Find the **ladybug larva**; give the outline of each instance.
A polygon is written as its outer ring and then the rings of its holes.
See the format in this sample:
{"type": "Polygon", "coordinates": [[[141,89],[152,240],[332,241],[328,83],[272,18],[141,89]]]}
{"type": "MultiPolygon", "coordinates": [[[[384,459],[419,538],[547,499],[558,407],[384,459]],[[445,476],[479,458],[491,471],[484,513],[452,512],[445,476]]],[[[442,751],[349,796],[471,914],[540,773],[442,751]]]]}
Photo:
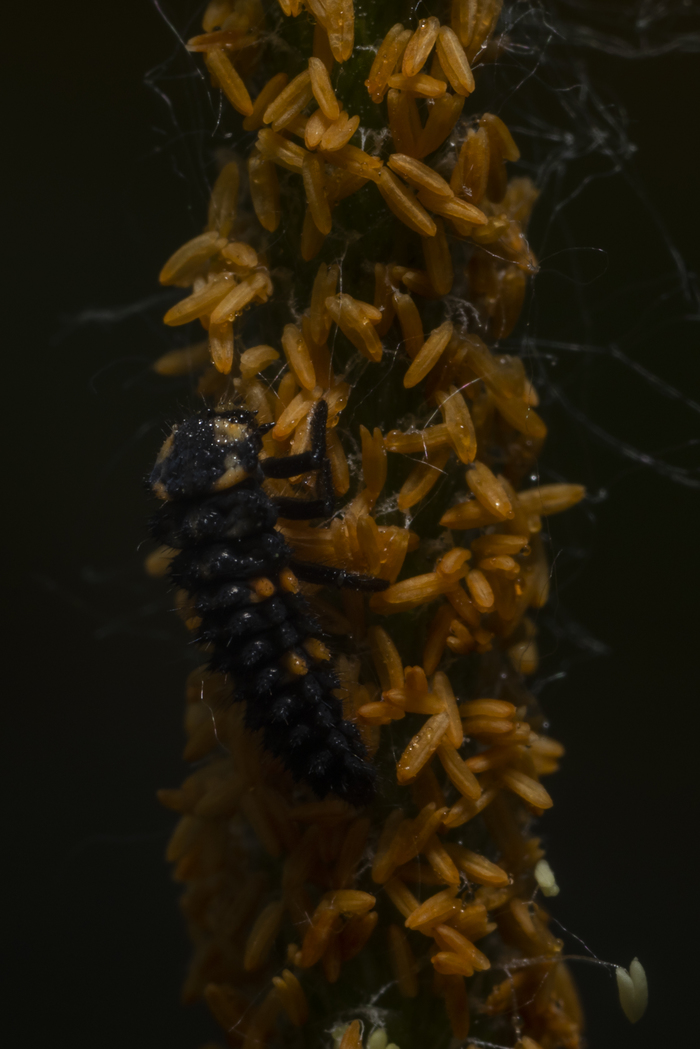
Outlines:
{"type": "Polygon", "coordinates": [[[341,701],[333,694],[340,684],[328,661],[328,651],[318,638],[320,628],[303,596],[289,590],[290,573],[305,581],[368,591],[385,590],[387,582],[329,566],[300,562],[275,526],[279,517],[298,520],[328,517],[332,512],[330,467],[325,448],[327,405],[322,399],[315,408],[310,427],[311,451],[279,458],[260,458],[263,435],[269,427],[256,425],[254,414],[244,409],[203,410],[176,427],[164,443],[150,478],[152,490],[165,503],[152,522],[152,536],[179,551],[169,566],[171,581],[188,592],[200,624],[195,641],[208,647],[210,669],[231,677],[233,700],[245,703],[245,723],[250,730],[262,730],[265,748],[278,756],[296,780],[305,781],[320,798],[332,793],[354,805],[365,805],[373,798],[376,776],[356,726],[343,718],[341,701]],[[264,477],[287,478],[318,470],[320,498],[270,497],[263,487],[264,477]]]}

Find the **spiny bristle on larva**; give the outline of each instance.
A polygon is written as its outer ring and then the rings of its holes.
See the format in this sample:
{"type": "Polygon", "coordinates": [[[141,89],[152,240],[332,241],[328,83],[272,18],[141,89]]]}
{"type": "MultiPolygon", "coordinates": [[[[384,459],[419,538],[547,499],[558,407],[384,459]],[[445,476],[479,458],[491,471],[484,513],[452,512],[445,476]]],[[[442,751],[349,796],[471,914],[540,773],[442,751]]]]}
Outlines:
{"type": "MultiPolygon", "coordinates": [[[[221,412],[246,407],[260,428],[259,465],[302,455],[294,475],[272,465],[260,490],[286,507],[273,528],[295,558],[275,572],[257,571],[245,585],[245,606],[257,611],[276,594],[308,604],[324,630],[282,655],[284,680],[300,690],[312,667],[331,668],[334,703],[379,777],[377,801],[337,790],[324,796],[290,766],[284,740],[272,747],[264,716],[229,700],[247,689],[233,650],[226,666],[203,665],[187,679],[185,760],[199,764],[179,789],[159,792],[162,803],[182,815],[167,850],[196,949],[183,993],[187,1001],[203,997],[232,1042],[247,1049],[283,1044],[294,1027],[319,1047],[319,1021],[343,1049],[394,1049],[392,1028],[371,1027],[366,1007],[380,985],[366,985],[368,971],[387,985],[389,1017],[418,1002],[417,1022],[396,1035],[402,1049],[468,1036],[474,1010],[494,1031],[516,1009],[520,1049],[577,1049],[582,1020],[576,993],[535,891],[551,895],[554,882],[530,822],[553,803],[539,779],[556,771],[564,748],[545,734],[543,717],[523,678],[537,669],[536,622],[526,613],[546,603],[550,571],[541,536],[542,518],[571,508],[586,495],[581,485],[527,483],[547,432],[522,361],[494,345],[515,328],[536,263],[524,232],[538,193],[529,178],[508,176],[519,149],[498,114],[477,111],[479,69],[493,53],[501,0],[458,0],[417,20],[413,14],[356,48],[353,0],[280,0],[277,15],[253,0],[212,0],[190,45],[250,134],[245,158],[228,157],[213,187],[205,231],[174,252],[161,271],[161,282],[190,290],[164,317],[172,327],[200,321],[208,340],[162,356],[153,367],[162,375],[200,374],[198,393],[221,412]],[[293,516],[293,499],[319,500],[307,461],[319,406],[324,419],[326,478],[340,506],[305,520],[293,516]],[[385,586],[371,595],[344,589],[339,597],[312,576],[357,575],[385,586]],[[313,41],[305,50],[284,35],[313,21],[313,41]],[[506,982],[491,978],[494,959],[518,961],[506,982]],[[372,252],[351,263],[352,244],[372,244],[372,252]],[[319,978],[325,982],[323,1015],[317,1015],[319,978]],[[253,215],[238,207],[248,194],[253,215]]],[[[188,585],[173,531],[147,562],[152,575],[175,574],[178,610],[189,630],[222,647],[226,631],[188,585]]]]}

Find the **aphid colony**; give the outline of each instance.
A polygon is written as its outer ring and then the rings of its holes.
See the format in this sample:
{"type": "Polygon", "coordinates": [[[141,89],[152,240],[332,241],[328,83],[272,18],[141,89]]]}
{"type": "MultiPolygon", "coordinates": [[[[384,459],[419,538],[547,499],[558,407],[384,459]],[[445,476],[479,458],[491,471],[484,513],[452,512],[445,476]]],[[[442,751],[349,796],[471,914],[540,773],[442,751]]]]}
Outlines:
{"type": "Polygon", "coordinates": [[[375,775],[356,726],[343,719],[341,701],[332,694],[340,683],[328,663],[330,655],[318,638],[319,628],[297,586],[295,574],[310,581],[370,591],[386,589],[387,582],[337,569],[294,561],[291,549],[274,526],[279,516],[299,520],[328,516],[332,510],[329,463],[325,455],[326,401],[319,401],[311,422],[312,450],[281,458],[259,459],[265,427],[257,427],[253,414],[243,409],[199,412],[174,429],[162,448],[150,479],[154,491],[166,504],[151,526],[154,537],[180,551],[170,564],[171,581],[191,594],[194,614],[201,619],[197,642],[209,646],[211,670],[233,675],[233,699],[245,703],[247,728],[263,731],[266,748],[279,757],[297,780],[305,780],[321,798],[331,792],[356,805],[367,804],[373,796],[375,775]],[[322,498],[269,497],[261,485],[265,476],[291,477],[310,470],[320,470],[322,498]]]}
{"type": "MultiPolygon", "coordinates": [[[[541,517],[573,506],[584,494],[577,484],[522,489],[547,433],[522,361],[497,346],[513,330],[535,262],[524,231],[537,191],[528,178],[508,178],[506,162],[518,160],[517,148],[500,117],[464,106],[477,81],[471,71],[497,55],[500,0],[456,0],[407,28],[398,22],[381,39],[382,5],[365,5],[363,34],[377,29],[376,53],[365,84],[388,132],[376,151],[336,90],[353,106],[366,55],[353,60],[353,0],[279,0],[284,21],[256,0],[210,0],[201,35],[188,41],[255,139],[245,165],[253,214],[236,223],[240,167],[235,157],[224,164],[213,188],[206,231],[179,249],[164,266],[160,282],[192,289],[163,319],[171,327],[200,320],[207,344],[169,352],[154,365],[161,375],[202,371],[197,392],[218,409],[193,416],[168,439],[152,477],[155,492],[167,500],[153,534],[179,551],[169,566],[173,582],[189,594],[185,615],[210,657],[188,680],[185,759],[199,763],[178,790],[160,791],[161,802],[182,815],[167,848],[195,949],[184,1000],[205,999],[232,1046],[325,1045],[332,1017],[352,1018],[384,987],[391,1032],[403,1048],[469,1038],[501,1042],[511,1016],[518,1049],[578,1049],[581,1018],[576,993],[537,894],[535,866],[543,855],[530,820],[553,803],[539,779],[555,770],[563,748],[545,735],[542,715],[521,679],[537,667],[536,625],[525,613],[544,604],[549,584],[541,517]],[[343,595],[343,616],[327,628],[353,639],[336,663],[347,722],[343,720],[328,657],[294,579],[382,592],[343,595]],[[368,237],[363,207],[334,224],[334,208],[366,186],[368,200],[384,199],[387,238],[368,237]],[[314,21],[312,50],[283,72],[278,47],[296,16],[314,21]],[[330,491],[349,493],[352,473],[336,424],[348,439],[362,439],[361,486],[330,523],[330,491]],[[313,280],[308,310],[280,329],[266,323],[284,299],[299,303],[313,280]],[[291,285],[285,292],[279,227],[300,235],[291,285]],[[317,499],[297,501],[281,481],[318,470],[317,499]],[[389,787],[364,813],[352,807],[371,797],[374,778],[354,726],[389,787]],[[439,527],[384,516],[419,513],[431,492],[439,527]],[[249,309],[265,321],[254,332],[274,344],[248,346],[242,316],[249,309]],[[458,470],[464,502],[444,500],[437,482],[458,470]],[[270,752],[325,800],[313,799],[303,785],[290,798],[289,777],[270,752]],[[493,954],[516,968],[495,984],[488,973],[493,954]],[[338,236],[344,222],[356,238],[338,265],[338,236]],[[412,611],[429,608],[422,653],[419,638],[412,611]],[[413,458],[404,482],[386,461],[413,458]],[[228,686],[245,707],[215,705],[228,686]],[[283,356],[288,367],[280,377],[263,373],[283,356]],[[384,399],[368,389],[381,367],[384,399]],[[371,430],[357,424],[362,401],[369,413],[371,430]],[[467,320],[450,305],[459,297],[469,307],[467,320]],[[300,230],[293,225],[298,203],[307,210],[300,230]],[[354,386],[347,360],[365,369],[354,386]],[[387,349],[407,366],[387,369],[387,349]],[[479,678],[473,694],[463,657],[479,678]],[[434,995],[444,1001],[444,1022],[431,1004],[434,995]],[[374,300],[364,278],[374,267],[374,300]],[[314,276],[304,264],[321,255],[314,276]],[[477,1001],[479,1030],[469,1031],[477,1001]]],[[[357,1019],[345,1029],[339,1049],[376,1049],[357,1019]]],[[[152,558],[160,571],[172,552],[161,548],[152,558]]]]}

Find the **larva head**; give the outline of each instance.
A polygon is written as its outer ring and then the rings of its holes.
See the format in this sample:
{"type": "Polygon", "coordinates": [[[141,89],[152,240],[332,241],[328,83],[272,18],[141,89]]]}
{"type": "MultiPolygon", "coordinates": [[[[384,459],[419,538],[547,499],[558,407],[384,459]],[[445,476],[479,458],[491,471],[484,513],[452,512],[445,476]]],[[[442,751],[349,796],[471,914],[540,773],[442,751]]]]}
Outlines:
{"type": "Polygon", "coordinates": [[[162,500],[176,500],[200,497],[225,490],[256,474],[258,467],[258,457],[262,447],[262,440],[253,414],[243,409],[235,409],[224,412],[205,411],[192,416],[181,424],[175,426],[160,451],[150,479],[154,493],[162,500]]]}

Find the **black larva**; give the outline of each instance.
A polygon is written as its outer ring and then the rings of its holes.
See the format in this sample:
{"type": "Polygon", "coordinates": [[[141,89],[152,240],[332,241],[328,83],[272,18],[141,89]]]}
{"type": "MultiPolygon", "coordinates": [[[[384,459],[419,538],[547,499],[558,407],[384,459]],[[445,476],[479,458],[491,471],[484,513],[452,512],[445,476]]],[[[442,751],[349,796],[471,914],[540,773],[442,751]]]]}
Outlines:
{"type": "Polygon", "coordinates": [[[356,726],[343,719],[341,702],[332,693],[340,683],[328,665],[302,647],[321,632],[304,598],[280,587],[280,571],[291,568],[302,580],[362,590],[382,590],[387,582],[334,568],[295,561],[290,548],[275,527],[278,517],[308,519],[328,516],[332,511],[330,468],[325,452],[326,401],[319,401],[311,422],[311,451],[282,458],[259,459],[265,428],[257,427],[253,414],[243,409],[199,412],[174,429],[162,448],[150,479],[154,491],[166,504],[152,522],[152,535],[163,543],[179,549],[170,566],[170,579],[189,593],[201,623],[196,641],[208,645],[211,669],[232,675],[234,700],[245,702],[245,723],[252,730],[262,729],[265,747],[278,756],[296,779],[306,781],[320,798],[333,793],[355,805],[366,805],[374,795],[375,775],[356,726]],[[321,499],[270,498],[261,485],[265,477],[289,477],[318,469],[321,499]],[[305,674],[292,673],[301,660],[307,665],[305,674]]]}

